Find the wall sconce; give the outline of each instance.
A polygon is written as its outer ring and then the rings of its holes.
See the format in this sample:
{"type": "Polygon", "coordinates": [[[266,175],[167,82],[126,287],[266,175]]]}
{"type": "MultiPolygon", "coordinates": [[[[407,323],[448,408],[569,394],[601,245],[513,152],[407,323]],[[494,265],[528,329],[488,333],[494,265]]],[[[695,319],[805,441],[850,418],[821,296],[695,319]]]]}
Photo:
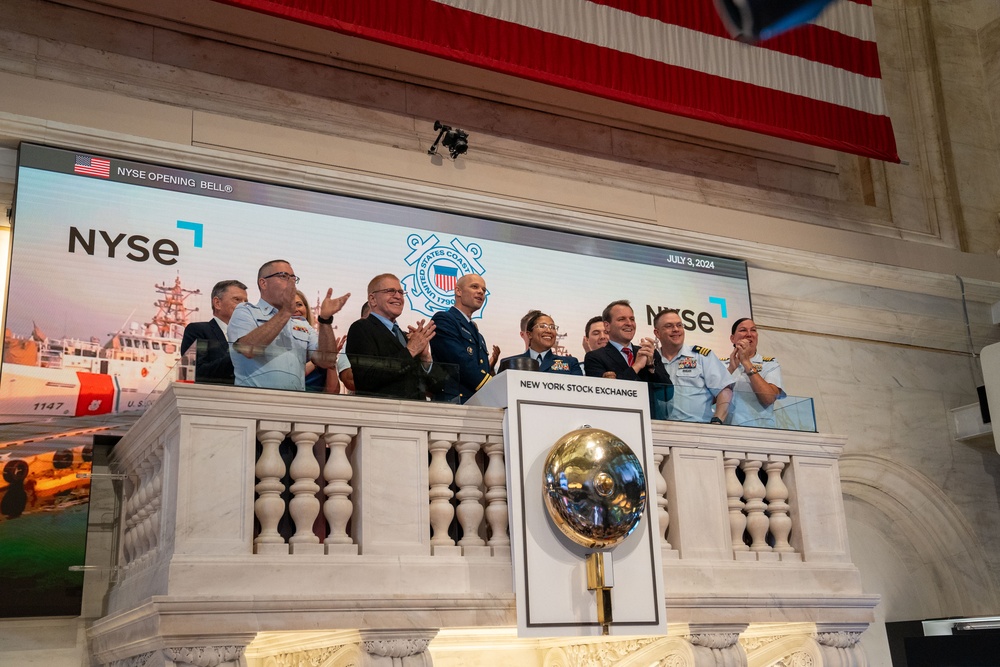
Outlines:
{"type": "Polygon", "coordinates": [[[437,154],[437,148],[439,143],[448,150],[450,157],[454,160],[460,155],[465,154],[468,149],[468,134],[464,131],[460,129],[454,129],[451,127],[443,124],[439,121],[435,121],[434,130],[438,131],[438,135],[434,142],[428,151],[429,156],[437,154]]]}

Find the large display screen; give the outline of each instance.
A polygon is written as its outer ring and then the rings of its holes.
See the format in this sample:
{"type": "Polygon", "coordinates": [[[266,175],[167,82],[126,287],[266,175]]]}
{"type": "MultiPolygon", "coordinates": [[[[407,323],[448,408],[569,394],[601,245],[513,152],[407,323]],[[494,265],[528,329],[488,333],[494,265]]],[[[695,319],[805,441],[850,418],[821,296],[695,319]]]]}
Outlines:
{"type": "Polygon", "coordinates": [[[344,334],[365,300],[367,282],[378,273],[395,272],[408,291],[404,325],[451,306],[454,278],[466,273],[482,274],[489,290],[487,301],[475,318],[489,345],[500,345],[503,357],[524,351],[518,322],[529,309],[537,308],[551,315],[560,327],[560,352],[583,358],[584,323],[615,299],[630,299],[640,325],[637,338],[652,335],[652,316],[662,307],[679,308],[688,327],[687,340],[727,353],[730,323],[750,313],[746,265],[742,261],[348,197],[28,144],[21,147],[18,167],[0,413],[11,415],[88,415],[144,409],[147,397],[177,360],[178,344],[185,322],[211,319],[210,288],[221,279],[239,279],[248,285],[251,300],[256,300],[255,278],[258,267],[270,259],[287,259],[302,280],[299,286],[311,301],[332,287],[336,294],[350,291],[353,296],[334,324],[344,334]]]}

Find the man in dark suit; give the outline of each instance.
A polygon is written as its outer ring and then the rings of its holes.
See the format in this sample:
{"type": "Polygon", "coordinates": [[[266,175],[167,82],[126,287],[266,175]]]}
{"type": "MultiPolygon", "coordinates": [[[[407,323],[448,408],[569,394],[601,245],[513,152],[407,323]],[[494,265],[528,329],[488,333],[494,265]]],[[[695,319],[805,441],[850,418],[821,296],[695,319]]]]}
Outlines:
{"type": "Polygon", "coordinates": [[[443,374],[433,367],[430,342],[435,336],[435,323],[421,320],[404,333],[396,321],[403,311],[406,293],[397,277],[391,274],[382,274],[373,278],[368,287],[368,303],[371,309],[368,317],[355,321],[348,331],[346,351],[351,364],[356,394],[422,400],[443,382],[443,374]]]}
{"type": "Polygon", "coordinates": [[[248,300],[246,285],[237,280],[225,280],[217,283],[213,288],[211,295],[213,319],[205,322],[196,322],[188,324],[185,328],[182,339],[181,354],[185,354],[192,345],[196,345],[196,368],[195,381],[199,383],[234,384],[234,374],[227,337],[227,329],[230,318],[238,305],[248,300]]]}
{"type": "Polygon", "coordinates": [[[507,360],[522,357],[536,359],[539,364],[539,371],[544,372],[577,375],[584,375],[579,363],[575,357],[557,355],[552,352],[558,337],[558,329],[551,317],[537,310],[532,310],[522,319],[529,347],[524,353],[503,359],[500,365],[503,369],[507,360]]]}
{"type": "Polygon", "coordinates": [[[609,341],[605,346],[591,351],[585,355],[584,364],[586,376],[612,378],[650,382],[655,381],[652,364],[655,347],[654,340],[645,337],[639,346],[631,344],[636,332],[636,322],[633,310],[627,300],[620,300],[611,303],[604,310],[602,314],[609,341]]]}
{"type": "Polygon", "coordinates": [[[449,365],[451,380],[442,391],[442,400],[458,400],[463,404],[493,376],[493,368],[500,354],[499,348],[494,345],[492,355],[472,319],[473,314],[483,306],[487,293],[485,280],[477,274],[466,274],[457,281],[455,289],[455,305],[446,311],[436,312],[432,319],[436,327],[436,334],[431,344],[434,359],[449,365]]]}

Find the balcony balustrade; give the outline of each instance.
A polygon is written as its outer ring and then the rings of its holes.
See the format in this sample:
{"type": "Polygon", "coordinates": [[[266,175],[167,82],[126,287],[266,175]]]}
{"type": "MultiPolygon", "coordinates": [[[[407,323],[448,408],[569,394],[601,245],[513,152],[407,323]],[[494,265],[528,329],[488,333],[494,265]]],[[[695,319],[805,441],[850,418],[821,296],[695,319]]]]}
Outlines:
{"type": "MultiPolygon", "coordinates": [[[[464,664],[458,646],[497,645],[497,632],[511,652],[527,650],[513,637],[514,607],[501,408],[174,383],[113,449],[114,466],[126,476],[122,505],[117,573],[107,599],[107,614],[89,630],[93,653],[103,665],[431,664],[464,664]],[[312,663],[274,657],[313,653],[312,663]]],[[[530,643],[539,664],[576,664],[602,647],[618,656],[612,664],[766,665],[785,659],[813,660],[794,664],[867,665],[857,640],[872,620],[877,597],[862,593],[859,574],[850,559],[838,468],[844,437],[814,433],[653,421],[655,506],[659,514],[669,636],[625,640],[564,639],[530,643]]]]}

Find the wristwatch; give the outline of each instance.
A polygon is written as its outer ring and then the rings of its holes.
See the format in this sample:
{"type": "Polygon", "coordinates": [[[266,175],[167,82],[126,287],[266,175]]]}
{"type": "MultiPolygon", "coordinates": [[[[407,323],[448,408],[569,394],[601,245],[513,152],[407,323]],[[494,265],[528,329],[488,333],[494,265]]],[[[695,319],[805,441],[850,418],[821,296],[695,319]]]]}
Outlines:
{"type": "Polygon", "coordinates": [[[713,416],[710,421],[711,424],[723,424],[722,420],[718,417],[717,416],[713,416]]]}
{"type": "Polygon", "coordinates": [[[333,317],[332,315],[326,318],[319,316],[317,318],[317,322],[320,324],[332,325],[333,321],[333,317]]]}

